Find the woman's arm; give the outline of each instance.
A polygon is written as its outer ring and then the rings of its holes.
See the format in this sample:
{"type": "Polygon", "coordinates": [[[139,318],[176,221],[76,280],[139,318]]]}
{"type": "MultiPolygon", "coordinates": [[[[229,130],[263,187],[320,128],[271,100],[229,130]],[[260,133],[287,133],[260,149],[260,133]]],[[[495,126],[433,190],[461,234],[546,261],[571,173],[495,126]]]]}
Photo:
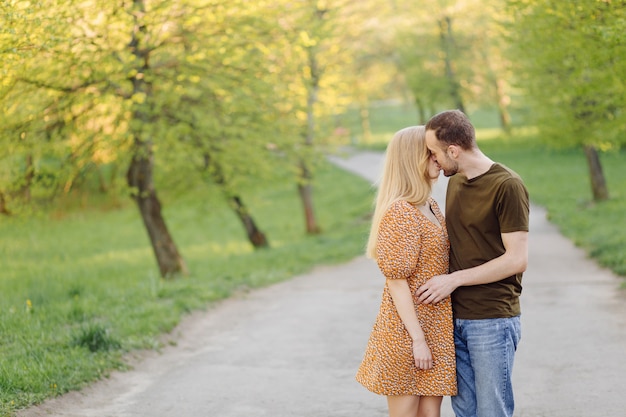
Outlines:
{"type": "Polygon", "coordinates": [[[432,354],[425,340],[424,334],[419,323],[412,295],[407,280],[414,272],[417,266],[420,243],[420,237],[415,210],[408,202],[400,201],[392,205],[384,215],[378,230],[377,261],[380,270],[387,279],[387,286],[396,309],[413,342],[413,354],[417,369],[432,369],[432,354]]]}
{"type": "Polygon", "coordinates": [[[432,355],[430,349],[427,345],[423,331],[419,323],[411,292],[408,283],[406,279],[388,279],[387,284],[391,296],[398,313],[413,342],[413,353],[416,367],[419,369],[431,369],[433,365],[432,355]]]}

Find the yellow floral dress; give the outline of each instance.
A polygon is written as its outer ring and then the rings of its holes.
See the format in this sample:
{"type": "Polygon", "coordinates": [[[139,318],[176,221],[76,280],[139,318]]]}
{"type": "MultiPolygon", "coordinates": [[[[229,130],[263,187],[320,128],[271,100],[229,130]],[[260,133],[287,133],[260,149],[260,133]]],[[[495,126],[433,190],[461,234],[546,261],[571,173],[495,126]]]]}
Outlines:
{"type": "MultiPolygon", "coordinates": [[[[357,381],[375,394],[389,395],[451,396],[457,394],[456,372],[451,301],[449,296],[437,304],[416,305],[417,316],[433,356],[433,368],[428,370],[417,369],[414,362],[411,339],[395,307],[387,285],[384,286],[380,308],[363,359],[356,376],[357,381]]],[[[433,211],[442,226],[436,225],[415,207],[406,201],[398,201],[389,208],[383,217],[378,231],[377,262],[382,273],[388,279],[406,279],[413,294],[419,286],[434,276],[448,273],[449,257],[449,243],[443,216],[435,200],[429,199],[433,211]]]]}

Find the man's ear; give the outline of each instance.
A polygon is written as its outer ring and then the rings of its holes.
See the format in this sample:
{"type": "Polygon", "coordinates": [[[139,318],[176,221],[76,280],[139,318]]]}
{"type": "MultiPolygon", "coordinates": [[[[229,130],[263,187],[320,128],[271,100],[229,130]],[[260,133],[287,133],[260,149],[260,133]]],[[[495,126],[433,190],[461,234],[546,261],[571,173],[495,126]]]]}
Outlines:
{"type": "Polygon", "coordinates": [[[459,147],[456,145],[449,145],[446,150],[447,155],[451,158],[453,159],[457,159],[459,154],[459,147]]]}

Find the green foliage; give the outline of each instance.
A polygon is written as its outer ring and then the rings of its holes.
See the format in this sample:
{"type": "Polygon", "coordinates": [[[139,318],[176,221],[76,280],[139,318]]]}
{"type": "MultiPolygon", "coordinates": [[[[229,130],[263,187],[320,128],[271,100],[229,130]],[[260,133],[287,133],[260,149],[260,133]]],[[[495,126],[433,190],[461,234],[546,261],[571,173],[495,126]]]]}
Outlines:
{"type": "Polygon", "coordinates": [[[283,168],[271,179],[246,185],[246,200],[273,247],[268,250],[253,250],[235,216],[214,187],[200,183],[188,184],[186,192],[163,193],[163,199],[169,226],[177,232],[177,241],[192,271],[189,277],[171,282],[160,279],[150,246],[134,207],[128,200],[117,210],[104,210],[98,205],[77,210],[55,210],[47,216],[8,218],[0,222],[0,252],[3,258],[2,290],[0,300],[0,415],[10,415],[12,411],[80,387],[106,375],[111,369],[125,369],[123,354],[134,349],[159,348],[162,334],[171,330],[184,315],[239,292],[287,279],[316,265],[346,261],[362,253],[367,235],[373,190],[366,181],[324,163],[319,169],[314,185],[320,223],[326,233],[309,237],[302,233],[303,217],[291,173],[283,168]]]}
{"type": "Polygon", "coordinates": [[[405,6],[411,11],[405,16],[395,18],[394,39],[395,61],[405,81],[407,90],[420,112],[420,122],[425,123],[429,113],[439,108],[455,108],[463,105],[466,111],[484,107],[497,107],[505,114],[510,103],[510,90],[509,81],[512,77],[508,70],[508,62],[503,55],[504,38],[497,22],[502,19],[502,0],[485,0],[477,2],[436,1],[405,6]]]}
{"type": "Polygon", "coordinates": [[[620,2],[585,0],[575,2],[546,0],[537,1],[519,0],[509,0],[511,43],[510,58],[514,63],[520,85],[532,110],[530,122],[539,128],[543,138],[558,146],[568,147],[575,144],[593,145],[599,149],[608,150],[626,142],[626,127],[624,111],[626,92],[623,80],[626,67],[622,58],[626,53],[626,45],[623,41],[623,34],[626,10],[620,2]]]}
{"type": "Polygon", "coordinates": [[[444,63],[440,56],[439,39],[433,31],[425,31],[423,27],[418,25],[417,27],[422,29],[421,33],[412,33],[415,29],[410,32],[397,34],[397,41],[399,56],[399,66],[407,81],[408,87],[415,101],[429,110],[439,105],[451,102],[449,95],[450,87],[445,75],[444,63]]]}
{"type": "Polygon", "coordinates": [[[253,8],[241,1],[213,2],[190,0],[172,3],[168,1],[119,3],[100,0],[85,2],[56,0],[26,9],[20,2],[5,6],[18,17],[27,11],[28,18],[13,18],[15,30],[0,37],[1,46],[23,43],[24,34],[30,43],[24,46],[24,53],[13,53],[3,81],[0,120],[0,189],[11,208],[17,207],[20,201],[35,203],[73,189],[87,176],[97,177],[102,170],[112,166],[121,167],[107,185],[110,192],[128,191],[117,185],[133,153],[140,151],[131,144],[150,142],[155,153],[163,153],[161,169],[176,172],[176,167],[167,164],[189,155],[200,171],[219,174],[220,180],[234,189],[240,177],[271,172],[264,160],[271,145],[294,143],[294,135],[281,127],[283,115],[276,107],[284,98],[276,94],[280,72],[268,65],[272,54],[279,54],[275,40],[280,10],[268,2],[257,2],[253,8]],[[20,195],[20,191],[28,191],[28,196],[20,195]]]}

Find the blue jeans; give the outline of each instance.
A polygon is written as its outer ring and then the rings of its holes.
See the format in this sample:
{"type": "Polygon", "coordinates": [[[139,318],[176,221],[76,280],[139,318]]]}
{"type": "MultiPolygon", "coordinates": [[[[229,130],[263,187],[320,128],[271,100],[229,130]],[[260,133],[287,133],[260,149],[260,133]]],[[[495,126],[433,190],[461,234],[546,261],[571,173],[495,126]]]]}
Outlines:
{"type": "Polygon", "coordinates": [[[452,406],[457,417],[512,417],[514,408],[514,399],[511,378],[515,352],[521,336],[521,328],[520,317],[473,320],[455,319],[454,332],[456,355],[458,390],[458,395],[451,398],[452,406]]]}

